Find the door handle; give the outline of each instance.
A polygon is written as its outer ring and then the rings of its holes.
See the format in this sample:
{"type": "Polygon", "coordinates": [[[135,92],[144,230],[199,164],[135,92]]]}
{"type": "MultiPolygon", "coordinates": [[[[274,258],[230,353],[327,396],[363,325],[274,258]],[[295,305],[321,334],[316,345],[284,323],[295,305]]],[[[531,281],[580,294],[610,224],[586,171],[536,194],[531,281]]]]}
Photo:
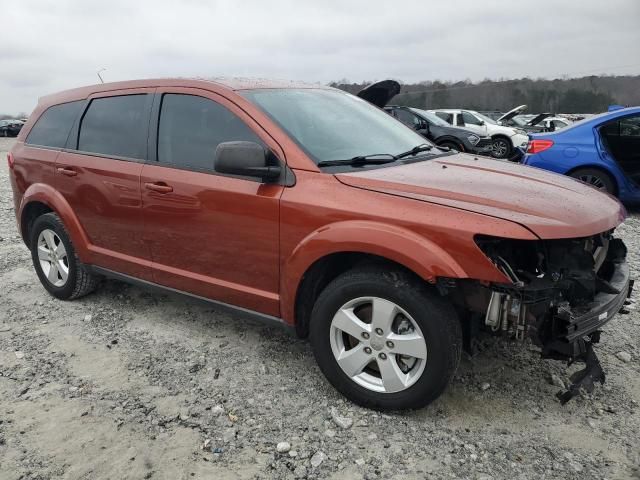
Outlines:
{"type": "Polygon", "coordinates": [[[158,182],[154,183],[145,183],[145,188],[159,193],[169,193],[173,191],[173,187],[162,182],[158,182]]]}
{"type": "Polygon", "coordinates": [[[60,173],[66,176],[72,177],[77,175],[77,172],[71,168],[67,167],[60,167],[56,170],[60,173]]]}

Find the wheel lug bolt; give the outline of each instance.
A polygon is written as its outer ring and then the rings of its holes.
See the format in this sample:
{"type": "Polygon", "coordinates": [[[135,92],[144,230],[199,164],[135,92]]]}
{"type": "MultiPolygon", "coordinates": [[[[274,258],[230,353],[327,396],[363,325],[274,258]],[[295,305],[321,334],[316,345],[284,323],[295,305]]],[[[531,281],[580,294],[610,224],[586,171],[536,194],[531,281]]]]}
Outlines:
{"type": "Polygon", "coordinates": [[[386,344],[388,348],[394,348],[394,343],[391,341],[387,341],[386,344]]]}
{"type": "Polygon", "coordinates": [[[372,353],[372,349],[370,347],[366,347],[365,346],[364,351],[366,354],[370,354],[372,353]]]}
{"type": "Polygon", "coordinates": [[[387,357],[388,356],[384,353],[380,353],[379,356],[379,357],[381,360],[385,360],[387,357]]]}
{"type": "Polygon", "coordinates": [[[383,331],[381,328],[376,328],[375,331],[376,334],[380,336],[383,335],[384,332],[383,331]]]}
{"type": "Polygon", "coordinates": [[[364,332],[363,331],[362,336],[365,339],[369,339],[370,337],[370,336],[368,332],[364,332]]]}

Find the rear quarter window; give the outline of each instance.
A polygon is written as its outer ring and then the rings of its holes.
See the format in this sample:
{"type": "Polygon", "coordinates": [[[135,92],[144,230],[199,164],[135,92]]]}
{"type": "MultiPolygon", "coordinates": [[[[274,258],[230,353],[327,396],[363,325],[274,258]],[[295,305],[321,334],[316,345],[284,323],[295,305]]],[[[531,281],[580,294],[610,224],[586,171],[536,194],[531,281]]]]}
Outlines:
{"type": "Polygon", "coordinates": [[[38,119],[28,135],[25,143],[31,145],[42,146],[54,148],[63,148],[65,145],[72,127],[80,111],[83,101],[74,101],[49,107],[38,119]]]}

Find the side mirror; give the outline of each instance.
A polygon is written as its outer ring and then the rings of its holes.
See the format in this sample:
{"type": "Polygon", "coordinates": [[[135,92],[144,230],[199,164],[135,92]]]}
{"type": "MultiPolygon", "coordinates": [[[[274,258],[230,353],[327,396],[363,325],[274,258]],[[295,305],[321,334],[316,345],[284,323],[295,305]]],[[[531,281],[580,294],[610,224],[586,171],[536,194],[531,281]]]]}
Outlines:
{"type": "Polygon", "coordinates": [[[238,141],[220,143],[216,149],[214,160],[214,168],[216,172],[234,175],[254,177],[260,178],[265,182],[273,181],[279,178],[281,174],[281,167],[277,165],[269,165],[267,152],[262,146],[254,142],[238,141]]]}
{"type": "Polygon", "coordinates": [[[486,125],[485,124],[485,121],[481,120],[479,120],[479,124],[477,125],[482,126],[486,125]]]}

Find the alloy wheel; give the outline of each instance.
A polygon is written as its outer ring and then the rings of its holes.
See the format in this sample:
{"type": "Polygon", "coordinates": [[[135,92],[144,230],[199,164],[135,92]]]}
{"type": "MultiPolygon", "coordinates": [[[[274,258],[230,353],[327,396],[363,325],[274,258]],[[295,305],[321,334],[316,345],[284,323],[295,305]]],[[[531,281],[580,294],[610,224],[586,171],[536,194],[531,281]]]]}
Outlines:
{"type": "Polygon", "coordinates": [[[509,150],[509,146],[506,140],[502,139],[498,139],[493,142],[493,148],[491,153],[494,157],[499,158],[505,158],[509,150]]]}
{"type": "Polygon", "coordinates": [[[49,283],[56,287],[63,287],[67,281],[69,273],[69,262],[66,249],[60,237],[51,229],[45,229],[38,235],[37,246],[37,253],[40,266],[49,283]]]}
{"type": "Polygon", "coordinates": [[[344,373],[360,386],[372,391],[384,393],[393,393],[406,390],[418,381],[424,371],[427,359],[427,348],[425,339],[417,323],[408,313],[395,303],[379,297],[361,297],[349,301],[338,310],[332,319],[330,331],[330,341],[332,352],[336,361],[344,373]]]}
{"type": "Polygon", "coordinates": [[[590,174],[580,175],[579,179],[584,182],[589,184],[597,188],[603,190],[607,190],[606,185],[602,179],[596,175],[594,175],[590,174]]]}

